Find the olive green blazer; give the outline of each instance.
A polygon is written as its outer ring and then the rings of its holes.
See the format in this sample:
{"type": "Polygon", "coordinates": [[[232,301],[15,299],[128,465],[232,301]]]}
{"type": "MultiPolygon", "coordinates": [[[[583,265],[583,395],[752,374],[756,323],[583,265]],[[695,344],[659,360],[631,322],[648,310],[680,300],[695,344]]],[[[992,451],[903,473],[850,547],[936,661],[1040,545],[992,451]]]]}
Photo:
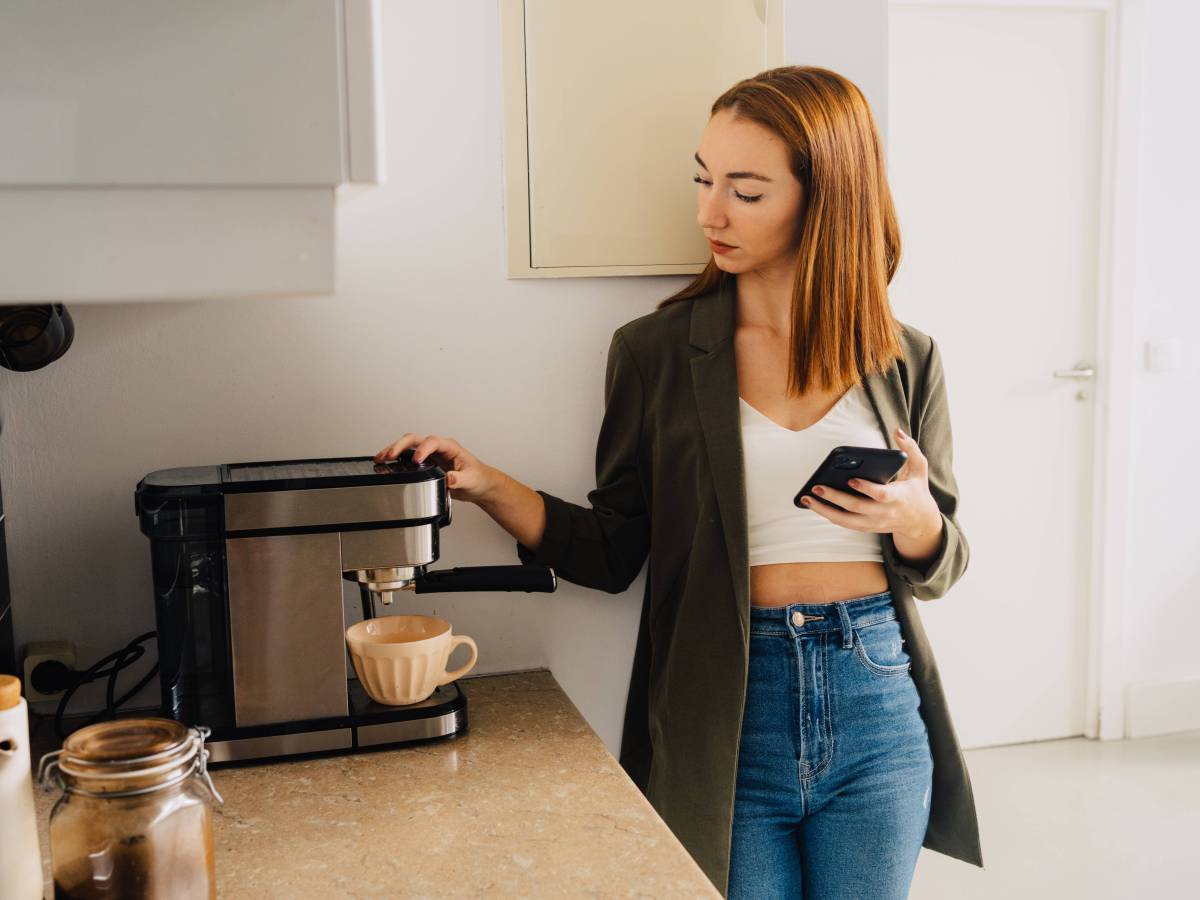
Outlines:
{"type": "MultiPolygon", "coordinates": [[[[608,351],[604,411],[596,454],[596,486],[584,507],[542,492],[547,527],[536,553],[518,542],[520,561],[548,565],[569,582],[614,593],[623,593],[649,560],[619,762],[723,895],[726,891],[738,749],[748,672],[750,585],[738,387],[734,351],[736,277],[726,275],[717,289],[640,317],[616,329],[608,351]]],[[[863,382],[889,447],[896,447],[894,430],[898,425],[915,439],[929,463],[929,488],[943,515],[943,538],[937,555],[923,572],[898,560],[891,534],[881,535],[885,565],[930,740],[934,764],[930,819],[923,846],[982,867],[981,850],[971,784],[943,693],[934,656],[913,600],[941,598],[966,570],[970,549],[956,518],[957,487],[952,468],[951,426],[940,355],[931,337],[901,322],[904,359],[863,382]]]]}

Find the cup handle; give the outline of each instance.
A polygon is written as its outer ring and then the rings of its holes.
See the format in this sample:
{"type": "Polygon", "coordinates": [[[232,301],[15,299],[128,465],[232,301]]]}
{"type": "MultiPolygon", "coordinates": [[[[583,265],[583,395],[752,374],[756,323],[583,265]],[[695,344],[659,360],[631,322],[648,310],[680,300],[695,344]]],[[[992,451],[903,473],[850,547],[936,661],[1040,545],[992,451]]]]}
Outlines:
{"type": "Polygon", "coordinates": [[[462,644],[467,644],[471,649],[470,659],[460,668],[452,672],[448,672],[437,682],[438,686],[447,684],[465,675],[475,666],[478,655],[477,645],[471,637],[463,635],[452,635],[450,649],[447,658],[452,654],[455,648],[462,644]]]}

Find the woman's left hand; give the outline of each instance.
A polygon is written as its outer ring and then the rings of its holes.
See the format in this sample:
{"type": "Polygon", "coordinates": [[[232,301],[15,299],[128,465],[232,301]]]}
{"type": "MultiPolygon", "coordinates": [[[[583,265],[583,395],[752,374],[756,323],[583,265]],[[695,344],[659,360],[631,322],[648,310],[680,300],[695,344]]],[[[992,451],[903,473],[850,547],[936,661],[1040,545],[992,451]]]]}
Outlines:
{"type": "Polygon", "coordinates": [[[844,527],[863,532],[902,534],[919,538],[941,527],[941,512],[930,492],[928,482],[928,462],[916,442],[897,427],[897,444],[908,455],[905,464],[892,482],[884,484],[858,479],[849,479],[848,486],[868,496],[862,497],[827,486],[814,486],[814,493],[841,508],[829,506],[806,497],[801,499],[805,507],[844,527]]]}

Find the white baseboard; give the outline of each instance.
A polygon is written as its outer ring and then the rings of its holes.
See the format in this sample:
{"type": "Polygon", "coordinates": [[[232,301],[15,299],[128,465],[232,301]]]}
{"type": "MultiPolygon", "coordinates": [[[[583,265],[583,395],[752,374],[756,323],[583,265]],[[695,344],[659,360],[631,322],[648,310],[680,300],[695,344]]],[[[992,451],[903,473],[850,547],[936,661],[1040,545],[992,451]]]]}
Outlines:
{"type": "Polygon", "coordinates": [[[1125,705],[1125,738],[1135,738],[1200,729],[1200,680],[1168,682],[1141,682],[1127,685],[1125,705]]]}

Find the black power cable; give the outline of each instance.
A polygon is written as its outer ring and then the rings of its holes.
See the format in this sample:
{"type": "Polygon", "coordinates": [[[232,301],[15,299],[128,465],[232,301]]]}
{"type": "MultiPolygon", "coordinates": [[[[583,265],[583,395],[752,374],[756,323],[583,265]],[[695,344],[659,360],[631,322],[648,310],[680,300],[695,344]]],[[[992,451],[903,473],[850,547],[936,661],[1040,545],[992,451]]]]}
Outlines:
{"type": "Polygon", "coordinates": [[[156,637],[157,632],[151,631],[137,637],[124,647],[102,658],[86,670],[55,673],[55,677],[67,678],[70,682],[59,701],[54,718],[55,731],[60,740],[66,737],[63,721],[67,707],[72,697],[81,686],[107,677],[106,696],[106,705],[101,711],[88,718],[80,727],[90,725],[105,719],[114,718],[118,709],[151,681],[159,671],[158,662],[131,688],[119,697],[115,698],[117,678],[120,672],[139,660],[146,653],[145,642],[156,637]]]}

